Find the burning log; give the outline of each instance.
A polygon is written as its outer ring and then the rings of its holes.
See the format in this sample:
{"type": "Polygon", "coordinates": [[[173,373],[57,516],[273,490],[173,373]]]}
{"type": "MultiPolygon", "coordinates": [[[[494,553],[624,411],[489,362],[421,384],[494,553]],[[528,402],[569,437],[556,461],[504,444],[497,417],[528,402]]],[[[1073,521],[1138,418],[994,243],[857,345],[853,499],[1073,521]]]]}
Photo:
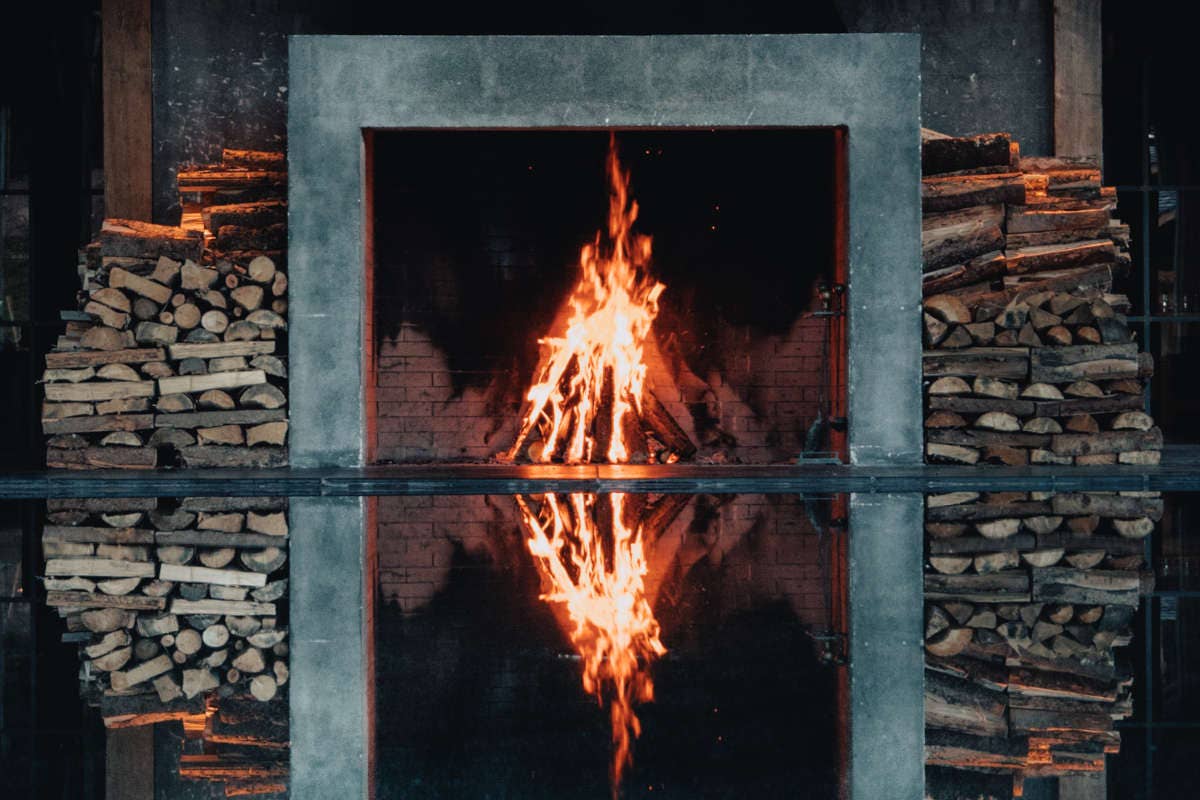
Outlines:
{"type": "Polygon", "coordinates": [[[526,398],[526,406],[516,440],[502,458],[511,461],[519,456],[537,430],[542,443],[529,446],[528,455],[534,461],[596,462],[623,463],[642,460],[651,439],[658,444],[654,457],[669,461],[692,456],[697,448],[646,385],[645,346],[658,310],[658,298],[666,287],[649,276],[650,238],[632,233],[638,206],[629,196],[629,176],[620,167],[612,138],[606,167],[610,185],[607,240],[599,235],[580,252],[580,278],[567,300],[565,332],[540,338],[544,354],[526,398]]]}

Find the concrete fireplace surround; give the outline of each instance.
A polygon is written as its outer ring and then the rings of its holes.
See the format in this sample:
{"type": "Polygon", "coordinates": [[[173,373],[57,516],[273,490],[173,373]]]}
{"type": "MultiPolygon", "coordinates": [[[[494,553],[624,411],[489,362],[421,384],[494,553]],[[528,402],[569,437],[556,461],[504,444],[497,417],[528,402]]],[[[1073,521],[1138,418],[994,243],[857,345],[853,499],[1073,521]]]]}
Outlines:
{"type": "MultiPolygon", "coordinates": [[[[920,43],[916,34],[859,35],[583,37],[291,37],[289,53],[289,238],[291,407],[291,462],[298,467],[363,466],[368,447],[366,343],[371,334],[367,292],[367,130],[410,128],[845,127],[848,133],[849,435],[851,462],[860,465],[917,465],[922,459],[920,299],[920,43]]],[[[299,800],[372,795],[373,707],[370,499],[364,498],[293,498],[291,507],[292,745],[291,797],[299,800]]],[[[846,777],[850,798],[923,798],[922,503],[920,495],[858,494],[850,497],[850,739],[846,777]]]]}

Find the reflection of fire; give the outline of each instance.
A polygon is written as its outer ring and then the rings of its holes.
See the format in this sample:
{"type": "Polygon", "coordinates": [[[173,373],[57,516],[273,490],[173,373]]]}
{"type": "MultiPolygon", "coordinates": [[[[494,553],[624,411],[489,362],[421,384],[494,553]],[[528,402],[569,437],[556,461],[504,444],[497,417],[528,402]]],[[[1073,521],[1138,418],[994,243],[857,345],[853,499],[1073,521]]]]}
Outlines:
{"type": "Polygon", "coordinates": [[[629,524],[625,495],[615,493],[599,503],[594,495],[573,494],[563,498],[548,493],[538,505],[518,497],[522,521],[528,533],[527,544],[549,588],[541,599],[564,605],[573,626],[569,636],[584,661],[583,688],[610,706],[613,747],[611,770],[613,793],[616,797],[624,769],[632,763],[632,742],[640,733],[640,724],[632,703],[653,700],[653,683],[648,671],[649,662],[667,652],[659,637],[660,630],[645,593],[644,578],[647,570],[643,536],[651,521],[663,514],[652,514],[643,522],[629,524]]]}
{"type": "Polygon", "coordinates": [[[658,311],[658,299],[665,287],[648,275],[651,239],[631,232],[638,213],[637,203],[629,198],[629,178],[618,162],[615,139],[611,137],[606,167],[610,184],[608,240],[603,243],[599,231],[593,242],[581,248],[580,277],[566,303],[570,314],[564,334],[539,339],[544,351],[532,386],[527,394],[527,409],[516,440],[506,457],[514,460],[536,428],[542,441],[528,450],[533,461],[599,462],[620,463],[630,461],[641,434],[638,414],[644,397],[646,370],[642,351],[658,311]]]}

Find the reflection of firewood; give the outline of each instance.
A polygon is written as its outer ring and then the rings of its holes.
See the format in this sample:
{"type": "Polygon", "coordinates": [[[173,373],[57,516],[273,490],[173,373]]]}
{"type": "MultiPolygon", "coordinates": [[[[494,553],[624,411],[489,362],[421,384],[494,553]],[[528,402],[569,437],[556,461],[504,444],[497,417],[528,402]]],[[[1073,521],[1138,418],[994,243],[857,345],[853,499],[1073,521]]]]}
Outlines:
{"type": "Polygon", "coordinates": [[[663,496],[643,512],[640,526],[646,537],[647,541],[654,541],[662,535],[682,511],[693,499],[691,495],[679,494],[669,494],[663,496]]]}
{"type": "Polygon", "coordinates": [[[670,451],[682,458],[688,458],[696,452],[697,448],[682,428],[657,398],[651,390],[647,389],[642,395],[641,418],[646,434],[655,437],[670,451]]]}

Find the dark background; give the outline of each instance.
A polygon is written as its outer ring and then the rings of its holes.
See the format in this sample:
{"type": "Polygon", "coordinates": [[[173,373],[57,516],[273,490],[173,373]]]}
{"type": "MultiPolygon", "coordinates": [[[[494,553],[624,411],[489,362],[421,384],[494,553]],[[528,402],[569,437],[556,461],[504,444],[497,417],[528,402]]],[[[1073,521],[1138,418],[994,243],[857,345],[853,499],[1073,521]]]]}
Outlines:
{"type": "MultiPolygon", "coordinates": [[[[605,172],[608,132],[394,132],[375,135],[374,228],[376,232],[375,333],[378,340],[397,337],[402,322],[419,324],[447,356],[452,375],[488,384],[495,372],[515,367],[522,377],[533,372],[538,350],[530,331],[547,331],[578,276],[579,247],[607,227],[609,181],[605,172]]],[[[784,334],[812,300],[815,281],[833,278],[833,135],[825,130],[627,131],[616,133],[619,158],[631,178],[630,191],[640,210],[634,231],[653,237],[652,274],[666,285],[655,329],[673,336],[692,371],[704,377],[713,369],[727,375],[729,362],[745,351],[723,352],[717,329],[728,324],[754,335],[784,334]]]]}

